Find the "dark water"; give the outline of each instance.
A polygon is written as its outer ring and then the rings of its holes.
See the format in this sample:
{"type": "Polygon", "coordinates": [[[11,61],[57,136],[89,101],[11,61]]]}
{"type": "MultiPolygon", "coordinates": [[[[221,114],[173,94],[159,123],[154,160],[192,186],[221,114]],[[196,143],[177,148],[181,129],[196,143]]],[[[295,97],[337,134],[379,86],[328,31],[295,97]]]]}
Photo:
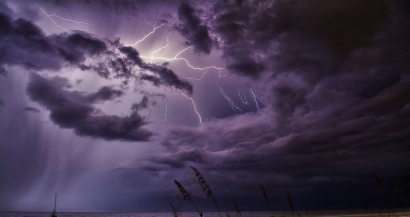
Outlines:
{"type": "MultiPolygon", "coordinates": [[[[71,212],[69,213],[58,213],[58,217],[173,217],[173,214],[171,212],[143,213],[83,213],[79,213],[71,212]]],[[[373,217],[388,216],[388,213],[373,212],[371,213],[363,211],[353,210],[355,211],[312,211],[308,212],[308,217],[320,216],[321,217],[337,217],[335,216],[344,217],[373,217]]],[[[0,217],[49,217],[51,213],[22,212],[0,212],[0,217]]],[[[267,217],[269,216],[267,212],[242,212],[242,217],[267,217]]],[[[271,215],[278,217],[292,217],[292,214],[289,212],[271,212],[271,215]]],[[[198,213],[185,212],[183,213],[179,213],[179,217],[198,217],[198,213]]],[[[217,213],[208,212],[203,214],[203,217],[218,217],[217,213]]],[[[407,215],[405,213],[395,212],[395,215],[390,214],[390,216],[401,217],[407,215]]],[[[229,212],[230,217],[237,217],[236,213],[229,212]]],[[[306,217],[306,212],[302,212],[299,214],[303,217],[306,217]]],[[[226,212],[221,213],[222,217],[226,217],[226,212]]],[[[295,212],[295,217],[299,217],[298,212],[295,212]]],[[[410,214],[408,211],[407,214],[410,214]]]]}

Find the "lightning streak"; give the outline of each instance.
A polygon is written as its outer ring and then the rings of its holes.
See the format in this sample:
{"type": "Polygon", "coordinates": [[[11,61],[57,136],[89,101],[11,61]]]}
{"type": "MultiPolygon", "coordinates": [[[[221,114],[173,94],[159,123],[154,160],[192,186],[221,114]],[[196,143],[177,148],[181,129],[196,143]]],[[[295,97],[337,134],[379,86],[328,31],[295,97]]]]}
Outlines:
{"type": "Polygon", "coordinates": [[[237,88],[238,92],[238,95],[241,100],[243,104],[244,105],[248,105],[248,101],[245,94],[242,93],[239,88],[237,88]]]}
{"type": "Polygon", "coordinates": [[[164,9],[162,9],[160,13],[158,15],[154,24],[151,24],[147,22],[144,20],[147,24],[153,26],[153,29],[147,34],[139,40],[134,43],[135,44],[127,45],[128,46],[136,46],[137,44],[142,42],[148,37],[154,33],[155,33],[156,30],[166,25],[169,26],[169,23],[175,20],[176,16],[174,15],[172,19],[157,26],[158,20],[164,9]]]}
{"type": "MultiPolygon", "coordinates": [[[[227,74],[223,75],[222,76],[221,71],[225,69],[220,67],[214,66],[200,67],[196,67],[190,64],[188,60],[179,56],[184,52],[193,47],[191,46],[183,49],[177,53],[173,58],[161,57],[156,57],[155,54],[162,50],[167,48],[169,45],[169,37],[170,33],[167,34],[166,40],[166,44],[152,52],[150,56],[146,56],[140,55],[141,58],[150,60],[150,63],[153,63],[153,60],[160,60],[169,62],[172,61],[178,61],[183,60],[191,69],[205,71],[200,78],[193,78],[189,77],[185,79],[197,80],[198,81],[202,79],[208,71],[210,69],[214,69],[218,70],[219,77],[227,76],[227,74]]],[[[175,20],[176,16],[174,15],[172,19],[158,25],[158,20],[164,9],[158,14],[158,15],[154,24],[149,23],[145,20],[143,21],[154,28],[151,31],[139,40],[132,44],[127,46],[136,46],[137,44],[142,42],[151,35],[155,33],[156,30],[166,25],[175,20]]],[[[194,110],[198,117],[200,123],[202,124],[202,119],[201,115],[198,111],[195,102],[192,98],[188,96],[180,90],[179,90],[181,94],[193,104],[194,110]]],[[[219,85],[218,85],[223,95],[228,101],[234,111],[238,110],[242,111],[229,97],[222,89],[219,85]]],[[[166,105],[165,110],[165,119],[166,121],[167,109],[167,101],[165,100],[166,105]]],[[[178,18],[177,21],[178,23],[178,18]]]]}
{"type": "Polygon", "coordinates": [[[297,83],[301,88],[302,86],[298,80],[296,80],[292,75],[292,79],[297,82],[297,83]]]}
{"type": "Polygon", "coordinates": [[[229,97],[227,93],[223,91],[222,87],[218,84],[216,82],[216,84],[219,88],[221,92],[224,97],[228,102],[233,110],[233,111],[237,112],[235,111],[238,110],[242,112],[244,111],[236,105],[233,100],[229,97]]]}
{"type": "Polygon", "coordinates": [[[182,95],[186,98],[192,102],[194,109],[194,110],[197,115],[199,119],[199,121],[202,125],[202,118],[200,114],[197,110],[196,104],[195,103],[193,99],[189,97],[184,93],[180,90],[179,90],[182,95]]]}
{"type": "Polygon", "coordinates": [[[162,50],[163,49],[165,49],[169,44],[169,38],[170,32],[169,32],[166,38],[167,43],[166,44],[165,46],[161,47],[160,48],[156,50],[151,53],[151,58],[150,62],[151,64],[154,57],[154,54],[162,50]]]}
{"type": "Polygon", "coordinates": [[[207,69],[202,75],[200,78],[198,78],[186,77],[185,79],[189,80],[193,80],[200,81],[205,75],[208,71],[210,69],[207,69]]]}
{"type": "Polygon", "coordinates": [[[219,70],[218,75],[219,73],[219,77],[223,77],[227,76],[227,74],[223,75],[221,75],[221,71],[226,68],[223,68],[215,66],[199,67],[192,66],[187,59],[181,57],[177,57],[181,54],[187,50],[193,47],[194,46],[190,46],[186,48],[185,48],[179,52],[173,57],[172,58],[160,57],[154,57],[151,55],[150,57],[141,55],[140,57],[144,59],[156,60],[171,61],[175,61],[180,60],[184,61],[187,65],[189,67],[195,70],[203,70],[214,69],[219,70]]]}
{"type": "Polygon", "coordinates": [[[263,105],[264,103],[260,98],[255,95],[251,87],[250,90],[250,91],[254,99],[255,103],[256,106],[258,110],[260,109],[259,106],[258,101],[260,101],[263,105]]]}
{"type": "Polygon", "coordinates": [[[52,17],[56,17],[63,20],[70,22],[77,23],[77,24],[92,25],[90,24],[85,22],[77,21],[69,19],[59,16],[55,14],[49,14],[42,8],[36,3],[36,4],[40,9],[54,24],[57,28],[60,28],[67,32],[69,31],[63,27],[58,25],[52,17]]]}

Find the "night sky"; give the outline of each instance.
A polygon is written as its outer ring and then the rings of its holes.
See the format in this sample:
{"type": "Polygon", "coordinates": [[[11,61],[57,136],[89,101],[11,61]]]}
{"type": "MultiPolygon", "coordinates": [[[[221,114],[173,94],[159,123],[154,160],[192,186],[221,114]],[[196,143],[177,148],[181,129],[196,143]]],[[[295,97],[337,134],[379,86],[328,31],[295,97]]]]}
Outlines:
{"type": "MultiPolygon", "coordinates": [[[[0,211],[52,211],[55,191],[58,193],[58,211],[96,211],[105,212],[170,211],[168,203],[172,203],[181,211],[194,211],[189,201],[185,201],[172,180],[177,180],[183,184],[203,211],[214,211],[213,202],[202,192],[190,166],[200,170],[211,187],[222,211],[232,211],[232,200],[243,210],[267,210],[259,186],[263,184],[269,196],[272,210],[288,210],[285,191],[289,190],[296,210],[329,209],[364,209],[385,207],[386,200],[379,192],[372,176],[377,175],[388,192],[392,194],[395,181],[401,176],[410,180],[410,0],[278,0],[274,1],[232,0],[219,1],[55,0],[0,0],[0,211]]],[[[403,206],[410,207],[410,199],[405,192],[402,198],[403,206]]]]}

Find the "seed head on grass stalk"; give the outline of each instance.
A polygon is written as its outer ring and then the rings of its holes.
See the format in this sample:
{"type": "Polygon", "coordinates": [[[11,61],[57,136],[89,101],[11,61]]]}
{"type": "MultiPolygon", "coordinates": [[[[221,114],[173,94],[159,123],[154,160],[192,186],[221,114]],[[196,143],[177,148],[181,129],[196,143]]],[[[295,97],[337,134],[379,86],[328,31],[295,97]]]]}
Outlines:
{"type": "Polygon", "coordinates": [[[183,196],[184,200],[190,200],[191,196],[190,198],[190,195],[180,183],[176,180],[174,180],[174,182],[179,190],[183,196]]]}
{"type": "Polygon", "coordinates": [[[402,177],[401,175],[397,181],[396,180],[396,184],[394,190],[394,191],[396,195],[403,195],[403,190],[405,182],[403,175],[402,177]]]}
{"type": "Polygon", "coordinates": [[[211,196],[213,200],[216,207],[218,213],[220,217],[222,217],[221,216],[216,200],[212,191],[210,187],[207,183],[205,179],[199,171],[194,167],[190,166],[190,168],[194,171],[195,175],[199,182],[201,189],[205,192],[206,196],[206,197],[211,198],[211,196]]]}
{"type": "Polygon", "coordinates": [[[403,189],[404,187],[405,181],[403,176],[400,176],[398,180],[397,179],[396,184],[394,188],[394,193],[396,194],[399,204],[402,209],[402,210],[406,217],[407,215],[405,209],[402,202],[401,197],[404,193],[403,189]]]}
{"type": "Polygon", "coordinates": [[[379,191],[381,195],[386,195],[386,191],[378,177],[375,175],[374,174],[373,179],[376,183],[378,187],[379,191]]]}
{"type": "Polygon", "coordinates": [[[265,202],[269,202],[269,200],[266,192],[264,187],[261,185],[259,185],[265,200],[265,202]]]}
{"type": "Polygon", "coordinates": [[[264,187],[261,185],[259,185],[259,186],[261,190],[265,201],[268,209],[268,213],[270,217],[271,216],[270,207],[268,196],[266,192],[264,187]]]}
{"type": "Polygon", "coordinates": [[[234,209],[236,213],[240,216],[242,216],[240,211],[237,205],[233,202],[234,209]]]}
{"type": "Polygon", "coordinates": [[[395,212],[392,206],[392,203],[390,198],[378,177],[375,175],[373,175],[373,179],[376,183],[378,187],[379,191],[381,194],[382,195],[386,197],[388,205],[388,214],[389,216],[391,211],[395,216],[395,212]]]}
{"type": "Polygon", "coordinates": [[[172,210],[173,214],[174,217],[178,217],[178,213],[175,207],[176,206],[173,206],[170,202],[169,204],[172,210]]]}
{"type": "Polygon", "coordinates": [[[179,190],[183,196],[184,200],[190,200],[194,206],[200,217],[202,217],[202,212],[199,211],[196,205],[190,195],[182,185],[181,183],[180,183],[176,180],[174,180],[174,182],[179,190]]]}
{"type": "Polygon", "coordinates": [[[289,191],[287,189],[287,201],[290,208],[292,212],[292,216],[294,217],[294,212],[293,205],[290,195],[289,191]]]}

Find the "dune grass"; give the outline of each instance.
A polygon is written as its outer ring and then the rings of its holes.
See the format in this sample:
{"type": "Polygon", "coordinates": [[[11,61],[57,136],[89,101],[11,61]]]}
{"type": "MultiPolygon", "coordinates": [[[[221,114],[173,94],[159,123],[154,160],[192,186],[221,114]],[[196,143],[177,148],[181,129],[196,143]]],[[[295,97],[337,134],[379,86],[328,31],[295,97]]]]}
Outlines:
{"type": "MultiPolygon", "coordinates": [[[[372,178],[375,183],[376,183],[379,193],[386,199],[387,207],[386,209],[381,209],[380,216],[385,216],[383,215],[398,217],[394,209],[390,194],[385,188],[379,178],[374,174],[372,178]],[[386,212],[384,215],[384,210],[386,212]]],[[[194,171],[195,178],[198,180],[201,189],[205,194],[206,198],[212,198],[213,201],[219,216],[221,217],[221,213],[213,192],[202,174],[196,168],[191,166],[190,168],[194,171]]],[[[406,217],[408,216],[404,207],[401,200],[401,196],[403,195],[405,181],[403,176],[399,176],[401,177],[396,181],[393,191],[393,195],[396,196],[403,213],[406,217]]],[[[184,200],[190,200],[195,208],[200,217],[203,217],[203,212],[200,212],[198,208],[194,202],[191,196],[181,183],[174,179],[174,182],[182,195],[184,200]]],[[[270,203],[268,195],[263,185],[258,185],[262,193],[263,199],[266,204],[268,212],[268,217],[276,217],[271,214],[270,203]]],[[[294,206],[289,189],[286,192],[286,201],[288,205],[291,212],[292,217],[295,217],[295,213],[294,206]]],[[[235,216],[243,217],[242,214],[237,204],[232,202],[234,210],[235,216]]],[[[172,204],[170,204],[174,217],[178,217],[178,212],[172,204]]],[[[303,217],[298,211],[297,213],[296,213],[298,217],[303,217]]],[[[230,213],[226,212],[226,217],[230,217],[230,213]]],[[[370,209],[369,216],[372,217],[372,212],[370,209]]],[[[305,211],[305,216],[308,217],[308,213],[309,212],[305,211]]]]}

